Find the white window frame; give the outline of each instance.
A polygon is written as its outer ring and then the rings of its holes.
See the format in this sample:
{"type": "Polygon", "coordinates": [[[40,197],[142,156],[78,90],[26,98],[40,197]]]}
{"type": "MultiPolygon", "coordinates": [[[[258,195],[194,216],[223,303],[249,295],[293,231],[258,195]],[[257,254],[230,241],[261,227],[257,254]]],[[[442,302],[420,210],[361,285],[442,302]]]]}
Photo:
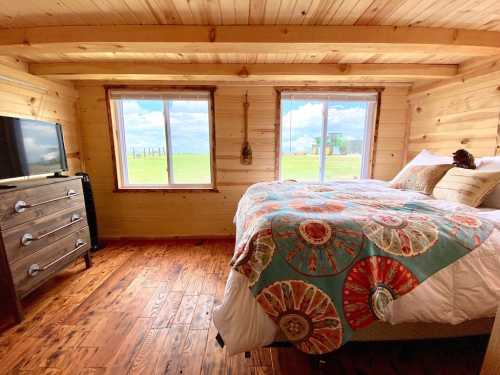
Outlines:
{"type": "Polygon", "coordinates": [[[215,180],[215,136],[214,129],[213,88],[199,89],[168,89],[160,90],[107,88],[107,103],[109,107],[111,127],[113,131],[113,151],[115,155],[116,167],[116,190],[168,190],[175,191],[198,190],[203,191],[207,190],[216,191],[215,180]],[[163,107],[166,144],[166,153],[168,183],[162,184],[131,184],[128,179],[127,151],[124,127],[123,109],[122,100],[134,100],[154,100],[163,101],[163,107]],[[169,107],[168,102],[171,100],[187,100],[194,101],[199,100],[208,102],[208,109],[210,176],[210,183],[202,184],[195,184],[175,183],[172,156],[172,147],[170,125],[169,107]]]}
{"type": "Polygon", "coordinates": [[[335,101],[357,102],[361,101],[368,102],[367,112],[365,119],[364,135],[362,149],[362,158],[360,174],[360,179],[370,178],[371,170],[371,161],[373,157],[373,148],[379,98],[379,92],[363,92],[323,91],[319,92],[309,91],[288,91],[284,90],[280,92],[279,104],[280,106],[280,122],[278,146],[279,150],[279,163],[278,179],[282,181],[282,173],[283,169],[282,162],[282,152],[283,112],[282,100],[312,100],[322,102],[322,121],[320,153],[319,180],[309,182],[325,182],[326,145],[326,141],[328,133],[328,102],[335,101]]]}

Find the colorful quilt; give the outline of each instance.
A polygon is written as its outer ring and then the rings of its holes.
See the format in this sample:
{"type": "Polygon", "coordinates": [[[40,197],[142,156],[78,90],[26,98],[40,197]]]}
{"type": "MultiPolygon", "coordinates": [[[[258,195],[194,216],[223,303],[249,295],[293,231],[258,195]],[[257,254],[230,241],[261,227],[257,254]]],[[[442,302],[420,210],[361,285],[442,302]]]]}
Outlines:
{"type": "Polygon", "coordinates": [[[465,211],[446,212],[433,207],[431,200],[413,199],[411,195],[390,195],[367,191],[361,184],[350,183],[314,184],[287,182],[260,183],[250,187],[240,202],[236,216],[237,234],[236,250],[232,262],[234,268],[248,278],[251,292],[264,310],[291,342],[304,352],[314,354],[331,352],[349,340],[353,331],[367,326],[376,320],[383,320],[386,305],[409,292],[429,277],[481,245],[492,233],[495,224],[465,211]]]}

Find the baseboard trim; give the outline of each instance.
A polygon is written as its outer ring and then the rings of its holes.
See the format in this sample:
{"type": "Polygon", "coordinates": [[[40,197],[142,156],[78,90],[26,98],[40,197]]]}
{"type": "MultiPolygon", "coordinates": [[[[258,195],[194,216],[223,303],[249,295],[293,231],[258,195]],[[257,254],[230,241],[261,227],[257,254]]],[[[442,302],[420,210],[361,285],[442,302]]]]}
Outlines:
{"type": "Polygon", "coordinates": [[[105,242],[120,241],[148,241],[171,240],[235,240],[235,234],[211,234],[209,235],[175,235],[153,236],[103,236],[99,239],[105,242]]]}

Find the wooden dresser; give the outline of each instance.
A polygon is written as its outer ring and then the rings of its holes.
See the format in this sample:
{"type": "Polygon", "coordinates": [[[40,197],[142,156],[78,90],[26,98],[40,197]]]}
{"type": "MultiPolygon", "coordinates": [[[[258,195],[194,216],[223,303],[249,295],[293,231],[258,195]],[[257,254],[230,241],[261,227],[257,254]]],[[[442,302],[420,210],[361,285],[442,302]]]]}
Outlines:
{"type": "Polygon", "coordinates": [[[66,178],[41,179],[19,182],[15,182],[16,188],[0,190],[0,296],[3,306],[8,308],[15,316],[18,322],[24,319],[20,299],[41,285],[80,256],[84,255],[87,268],[91,267],[90,248],[90,236],[87,221],[81,181],[80,177],[70,177],[66,178]]]}

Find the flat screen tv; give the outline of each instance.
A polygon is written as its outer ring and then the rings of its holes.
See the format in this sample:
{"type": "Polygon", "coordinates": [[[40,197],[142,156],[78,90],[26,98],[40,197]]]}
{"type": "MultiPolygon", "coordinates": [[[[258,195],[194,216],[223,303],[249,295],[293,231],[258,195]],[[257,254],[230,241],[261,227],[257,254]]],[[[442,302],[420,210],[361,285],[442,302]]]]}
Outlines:
{"type": "Polygon", "coordinates": [[[62,129],[59,124],[18,118],[0,116],[0,179],[4,179],[45,174],[53,173],[57,174],[68,169],[63,139],[62,129]]]}

